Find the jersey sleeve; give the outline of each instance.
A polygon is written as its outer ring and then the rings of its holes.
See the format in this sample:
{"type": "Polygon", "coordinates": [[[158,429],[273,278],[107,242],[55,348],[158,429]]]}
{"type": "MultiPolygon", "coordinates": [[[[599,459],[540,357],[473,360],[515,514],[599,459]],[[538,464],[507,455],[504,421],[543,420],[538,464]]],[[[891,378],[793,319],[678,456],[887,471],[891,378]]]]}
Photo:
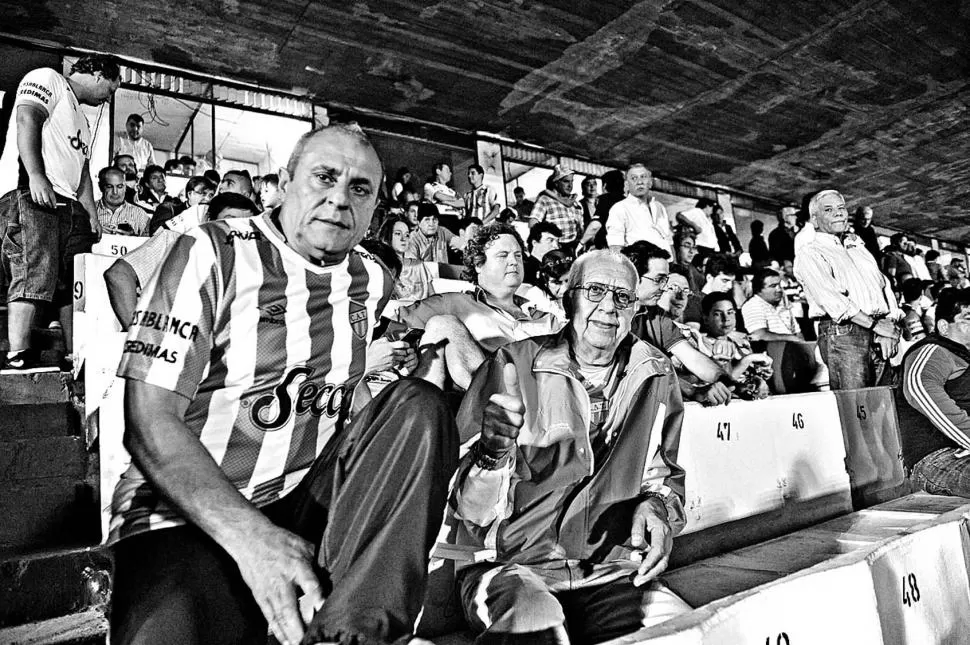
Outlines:
{"type": "Polygon", "coordinates": [[[147,383],[193,398],[208,368],[213,336],[213,329],[220,292],[216,248],[206,233],[197,229],[178,238],[158,271],[151,277],[139,300],[123,350],[118,376],[147,383]]]}
{"type": "Polygon", "coordinates": [[[24,105],[36,106],[44,110],[50,117],[54,105],[62,97],[64,88],[63,78],[54,70],[47,67],[33,70],[25,75],[18,86],[14,103],[14,108],[24,105]]]}

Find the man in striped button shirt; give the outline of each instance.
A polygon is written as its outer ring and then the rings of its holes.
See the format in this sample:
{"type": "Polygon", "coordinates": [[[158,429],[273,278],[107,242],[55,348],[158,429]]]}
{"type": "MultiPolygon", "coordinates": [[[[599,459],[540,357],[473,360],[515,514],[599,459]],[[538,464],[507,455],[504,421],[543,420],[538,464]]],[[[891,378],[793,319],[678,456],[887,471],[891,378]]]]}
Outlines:
{"type": "MultiPolygon", "coordinates": [[[[359,127],[333,126],[303,136],[280,177],[285,202],[270,214],[207,223],[184,232],[146,286],[133,315],[118,374],[125,379],[126,443],[133,462],[115,489],[110,535],[116,566],[111,625],[111,643],[266,644],[268,630],[283,642],[384,643],[408,638],[421,605],[429,554],[442,518],[448,479],[458,460],[455,423],[438,389],[422,381],[407,378],[387,388],[348,423],[351,397],[366,368],[367,344],[394,285],[383,266],[358,246],[371,222],[384,172],[376,152],[359,127]]],[[[402,361],[415,360],[413,350],[396,340],[402,361]]]]}
{"type": "Polygon", "coordinates": [[[864,388],[889,383],[892,375],[889,360],[897,351],[902,314],[887,280],[860,238],[850,232],[849,216],[843,196],[836,190],[824,190],[811,197],[808,208],[811,221],[816,230],[815,238],[796,251],[794,274],[804,288],[810,309],[810,316],[819,320],[819,348],[830,373],[831,390],[864,388]]]}
{"type": "Polygon", "coordinates": [[[104,233],[137,236],[149,236],[149,230],[150,216],[142,209],[126,201],[125,197],[127,188],[124,173],[115,167],[106,167],[99,172],[98,177],[99,187],[103,197],[96,203],[98,217],[104,233]]]}

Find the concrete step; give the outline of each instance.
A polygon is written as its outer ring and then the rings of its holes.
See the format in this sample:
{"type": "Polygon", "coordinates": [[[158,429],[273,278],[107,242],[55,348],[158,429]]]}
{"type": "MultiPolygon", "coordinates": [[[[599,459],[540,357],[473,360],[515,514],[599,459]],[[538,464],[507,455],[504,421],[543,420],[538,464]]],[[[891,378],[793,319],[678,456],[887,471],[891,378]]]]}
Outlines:
{"type": "Polygon", "coordinates": [[[8,645],[102,645],[107,644],[108,620],[103,609],[91,609],[79,613],[7,628],[0,628],[0,644],[8,645]]]}
{"type": "MultiPolygon", "coordinates": [[[[109,550],[101,546],[38,552],[17,556],[8,556],[0,560],[0,627],[8,627],[49,620],[93,610],[103,611],[109,602],[113,561],[109,550]]],[[[0,638],[0,643],[9,642],[0,638]]]]}

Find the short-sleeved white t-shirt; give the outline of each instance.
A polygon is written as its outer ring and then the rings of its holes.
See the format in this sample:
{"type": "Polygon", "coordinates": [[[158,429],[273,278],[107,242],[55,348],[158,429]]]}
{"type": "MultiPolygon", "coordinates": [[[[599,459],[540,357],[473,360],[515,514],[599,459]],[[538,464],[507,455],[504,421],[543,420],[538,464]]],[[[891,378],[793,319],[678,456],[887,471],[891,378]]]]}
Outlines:
{"type": "Polygon", "coordinates": [[[41,140],[42,154],[46,175],[56,193],[70,199],[76,199],[84,164],[90,158],[92,139],[87,121],[75,95],[64,76],[52,68],[38,68],[26,74],[17,88],[12,115],[8,126],[5,146],[0,162],[0,195],[28,185],[26,172],[21,163],[17,140],[17,110],[22,105],[36,106],[42,109],[48,116],[42,127],[41,140]]]}

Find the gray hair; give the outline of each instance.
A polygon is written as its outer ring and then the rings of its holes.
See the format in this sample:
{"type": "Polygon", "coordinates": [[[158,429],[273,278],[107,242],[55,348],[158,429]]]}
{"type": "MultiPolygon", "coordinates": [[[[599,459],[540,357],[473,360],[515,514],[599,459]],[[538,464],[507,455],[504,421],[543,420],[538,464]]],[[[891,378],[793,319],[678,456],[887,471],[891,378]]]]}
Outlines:
{"type": "Polygon", "coordinates": [[[819,203],[822,198],[834,194],[844,198],[840,192],[834,189],[827,189],[819,192],[811,198],[808,204],[808,212],[810,217],[815,218],[818,214],[819,203]]]}
{"type": "MultiPolygon", "coordinates": [[[[347,124],[333,124],[309,131],[300,137],[295,145],[285,168],[292,179],[305,150],[307,143],[318,134],[331,131],[336,131],[349,135],[373,150],[377,154],[376,149],[362,128],[356,122],[347,124]]],[[[384,167],[379,155],[377,155],[381,170],[380,184],[375,188],[379,189],[384,180],[384,167]]]]}
{"type": "Polygon", "coordinates": [[[632,170],[636,168],[642,168],[647,171],[652,178],[652,172],[644,163],[638,162],[630,164],[624,172],[624,177],[627,177],[632,170]]]}
{"type": "Polygon", "coordinates": [[[620,266],[629,273],[631,282],[631,290],[635,290],[639,280],[639,275],[635,266],[631,260],[618,251],[606,249],[592,251],[582,255],[574,261],[567,277],[567,289],[571,290],[583,285],[584,275],[587,265],[598,262],[610,263],[620,266]]]}

